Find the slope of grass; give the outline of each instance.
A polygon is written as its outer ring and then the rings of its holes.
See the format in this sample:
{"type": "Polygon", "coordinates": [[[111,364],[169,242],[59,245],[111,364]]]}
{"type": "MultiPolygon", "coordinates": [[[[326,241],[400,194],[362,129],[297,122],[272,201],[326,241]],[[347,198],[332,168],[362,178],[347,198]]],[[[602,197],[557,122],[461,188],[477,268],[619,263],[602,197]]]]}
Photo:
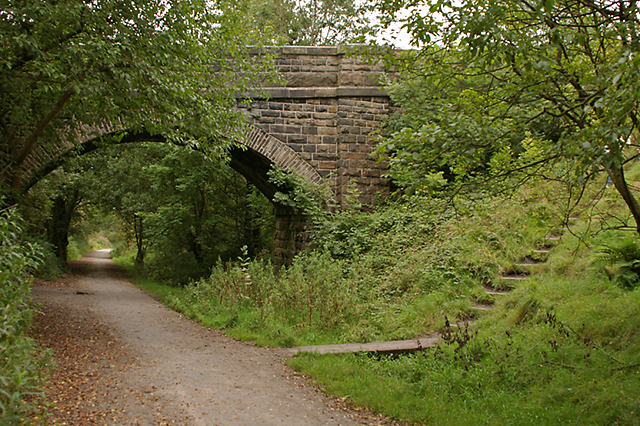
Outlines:
{"type": "Polygon", "coordinates": [[[582,202],[573,212],[569,228],[563,231],[552,224],[564,216],[539,196],[541,188],[526,188],[517,196],[481,213],[442,224],[451,237],[439,243],[454,248],[454,272],[471,271],[470,280],[478,284],[509,268],[517,258],[530,254],[533,246],[543,244],[545,235],[562,234],[560,242],[538,274],[521,283],[508,295],[497,301],[493,310],[480,318],[468,328],[442,329],[444,337],[439,347],[430,351],[393,357],[362,355],[298,355],[290,364],[313,378],[330,393],[345,397],[353,403],[413,423],[435,425],[489,424],[494,425],[620,424],[631,425],[640,424],[640,297],[638,259],[628,253],[640,253],[637,234],[607,229],[611,221],[630,220],[616,192],[596,188],[587,192],[582,202]]]}
{"type": "Polygon", "coordinates": [[[589,277],[567,279],[550,274],[535,279],[519,288],[497,305],[494,311],[467,330],[452,330],[452,335],[435,350],[396,357],[378,357],[367,355],[320,356],[303,354],[290,361],[292,366],[314,377],[329,393],[348,397],[353,403],[403,420],[430,425],[501,424],[507,425],[534,424],[639,424],[640,413],[640,291],[625,292],[605,280],[589,277]]]}

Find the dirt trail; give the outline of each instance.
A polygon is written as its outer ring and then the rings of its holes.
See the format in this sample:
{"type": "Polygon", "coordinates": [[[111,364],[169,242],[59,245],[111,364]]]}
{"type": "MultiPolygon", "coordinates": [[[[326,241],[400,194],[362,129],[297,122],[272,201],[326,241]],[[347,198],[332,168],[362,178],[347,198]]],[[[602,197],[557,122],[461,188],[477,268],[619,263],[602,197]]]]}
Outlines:
{"type": "Polygon", "coordinates": [[[125,280],[108,256],[108,250],[93,252],[71,265],[77,278],[53,283],[36,282],[33,292],[33,300],[43,305],[34,325],[34,336],[54,350],[59,366],[51,382],[49,392],[54,403],[52,423],[75,425],[94,424],[141,425],[164,424],[197,425],[340,425],[387,424],[382,418],[345,408],[339,400],[327,397],[283,364],[283,350],[258,347],[229,339],[221,333],[199,326],[163,306],[125,280]]]}

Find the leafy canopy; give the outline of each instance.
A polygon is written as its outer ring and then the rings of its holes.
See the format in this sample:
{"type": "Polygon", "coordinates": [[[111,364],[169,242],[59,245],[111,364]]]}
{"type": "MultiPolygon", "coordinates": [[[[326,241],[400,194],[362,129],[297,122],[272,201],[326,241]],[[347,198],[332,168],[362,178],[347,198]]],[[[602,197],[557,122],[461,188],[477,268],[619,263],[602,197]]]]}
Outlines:
{"type": "MultiPolygon", "coordinates": [[[[423,118],[406,126],[405,140],[413,134],[429,152],[424,159],[419,158],[425,151],[416,148],[416,162],[447,162],[455,158],[454,166],[463,174],[489,161],[489,157],[507,146],[515,152],[523,149],[518,145],[529,136],[524,131],[533,132],[534,139],[540,140],[541,154],[531,165],[568,159],[575,168],[574,172],[581,180],[600,172],[607,172],[633,214],[636,224],[640,223],[640,208],[624,177],[624,164],[636,157],[634,133],[638,125],[640,51],[639,32],[640,16],[636,1],[554,0],[467,0],[455,2],[443,0],[379,0],[376,5],[387,25],[401,19],[415,45],[423,47],[403,60],[410,83],[426,89],[422,97],[433,109],[417,116],[423,118]]],[[[405,105],[417,106],[408,97],[405,105]]]]}
{"type": "Polygon", "coordinates": [[[279,43],[298,45],[324,46],[355,42],[360,39],[361,35],[371,30],[368,14],[368,9],[363,3],[356,0],[257,0],[253,3],[251,13],[256,27],[273,34],[275,41],[279,43]]]}
{"type": "Polygon", "coordinates": [[[87,126],[108,125],[135,133],[144,132],[150,135],[161,135],[170,141],[182,143],[222,142],[239,130],[239,116],[234,109],[235,95],[255,81],[256,58],[251,57],[246,46],[259,44],[261,38],[248,26],[245,2],[223,0],[132,0],[128,1],[60,0],[1,0],[0,6],[0,144],[3,153],[0,168],[5,186],[20,187],[21,172],[34,157],[55,153],[78,143],[87,126]]]}

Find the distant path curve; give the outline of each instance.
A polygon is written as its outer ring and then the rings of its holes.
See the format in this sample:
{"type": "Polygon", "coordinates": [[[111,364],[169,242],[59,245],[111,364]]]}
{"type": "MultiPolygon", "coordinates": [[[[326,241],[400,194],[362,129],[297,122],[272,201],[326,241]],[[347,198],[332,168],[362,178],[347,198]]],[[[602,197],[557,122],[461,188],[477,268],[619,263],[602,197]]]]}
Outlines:
{"type": "MultiPolygon", "coordinates": [[[[210,426],[215,425],[349,425],[380,424],[381,418],[342,408],[334,399],[327,397],[294,373],[282,361],[283,350],[257,347],[228,338],[221,333],[198,325],[163,306],[122,278],[117,268],[108,257],[108,249],[88,254],[72,266],[79,277],[73,285],[49,286],[44,283],[34,286],[33,299],[43,305],[41,316],[53,315],[57,311],[69,311],[67,320],[59,320],[55,325],[42,317],[36,323],[36,333],[46,333],[48,328],[62,327],[60,322],[73,322],[74,315],[85,315],[87,319],[76,321],[71,327],[82,328],[96,318],[96,327],[108,329],[103,334],[129,355],[128,367],[116,368],[114,361],[101,358],[118,358],[106,349],[99,349],[96,356],[79,355],[77,359],[91,359],[89,363],[78,368],[75,381],[105,382],[110,391],[92,390],[98,397],[92,400],[86,395],[79,395],[77,399],[87,399],[92,407],[100,404],[99,395],[111,398],[104,408],[114,413],[113,421],[101,424],[169,424],[210,426]]],[[[71,345],[75,347],[99,345],[100,333],[95,333],[71,345]]],[[[80,338],[85,335],[80,331],[71,333],[80,338]]],[[[72,370],[71,365],[62,370],[72,370]]],[[[58,351],[72,351],[68,348],[58,351]]],[[[79,421],[71,424],[85,424],[79,421]]]]}

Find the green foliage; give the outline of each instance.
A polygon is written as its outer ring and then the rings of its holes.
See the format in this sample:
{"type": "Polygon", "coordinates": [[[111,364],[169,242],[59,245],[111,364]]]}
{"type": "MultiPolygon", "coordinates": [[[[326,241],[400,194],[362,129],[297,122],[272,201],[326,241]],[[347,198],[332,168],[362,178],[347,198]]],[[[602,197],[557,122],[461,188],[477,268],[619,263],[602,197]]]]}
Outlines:
{"type": "Polygon", "coordinates": [[[436,349],[420,353],[392,357],[363,355],[318,356],[305,354],[291,360],[293,366],[314,377],[329,393],[344,397],[352,404],[366,407],[409,422],[441,425],[494,424],[503,425],[572,423],[579,419],[582,424],[636,424],[640,394],[637,384],[640,342],[639,325],[640,293],[623,291],[583,269],[578,277],[559,277],[549,274],[515,290],[504,302],[496,305],[494,313],[471,327],[442,328],[443,340],[436,349]]]}
{"type": "Polygon", "coordinates": [[[29,296],[31,285],[31,275],[42,262],[42,253],[38,247],[22,240],[21,218],[14,209],[0,211],[0,292],[0,422],[4,425],[15,425],[28,424],[26,416],[37,411],[38,401],[44,396],[41,389],[47,353],[36,355],[36,343],[26,335],[31,323],[33,311],[29,306],[29,296]]]}
{"type": "Polygon", "coordinates": [[[478,333],[465,328],[444,330],[442,344],[433,351],[391,358],[354,355],[323,357],[304,355],[293,360],[292,364],[307,374],[323,378],[319,381],[333,394],[348,397],[353,404],[384,412],[394,417],[421,424],[454,425],[477,424],[517,425],[524,424],[569,424],[579,418],[583,424],[633,424],[637,418],[639,389],[627,375],[637,373],[637,355],[626,352],[629,358],[623,365],[607,351],[558,320],[553,312],[545,312],[524,327],[503,331],[491,328],[478,333]]]}
{"type": "Polygon", "coordinates": [[[248,2],[196,0],[187,3],[137,0],[126,2],[107,0],[96,3],[71,1],[49,2],[31,0],[20,2],[5,2],[0,13],[0,32],[3,42],[0,48],[0,107],[1,145],[11,146],[10,155],[2,156],[3,188],[20,189],[22,170],[29,155],[37,148],[58,150],[58,146],[77,146],[89,126],[111,126],[114,134],[100,142],[119,142],[123,137],[144,134],[144,139],[161,139],[214,149],[230,142],[242,134],[244,122],[235,106],[237,93],[245,91],[259,79],[268,79],[268,58],[251,57],[248,46],[262,44],[258,29],[246,25],[248,2]]]}
{"type": "Polygon", "coordinates": [[[627,289],[636,289],[640,284],[640,243],[637,237],[628,237],[621,240],[612,240],[596,249],[596,253],[594,266],[605,272],[613,282],[627,289]]]}
{"type": "Polygon", "coordinates": [[[55,255],[55,251],[48,242],[38,242],[38,245],[42,248],[43,256],[43,260],[42,265],[40,265],[35,273],[36,276],[44,280],[53,280],[62,276],[67,270],[67,265],[62,263],[60,259],[55,255]]]}
{"type": "Polygon", "coordinates": [[[278,44],[310,46],[332,46],[356,42],[362,34],[370,30],[369,18],[365,6],[356,1],[348,0],[297,1],[289,0],[255,0],[250,10],[254,25],[272,35],[278,44]]]}
{"type": "MultiPolygon", "coordinates": [[[[496,301],[493,311],[469,327],[449,328],[440,323],[443,340],[436,350],[405,356],[389,357],[362,355],[321,356],[303,355],[291,360],[293,366],[314,377],[329,393],[346,398],[351,404],[366,407],[402,420],[424,424],[464,425],[469,424],[558,424],[580,422],[586,424],[636,424],[640,397],[637,381],[640,348],[639,297],[634,267],[637,256],[637,239],[622,231],[605,231],[607,220],[619,220],[625,207],[617,193],[592,186],[586,190],[579,208],[585,206],[611,214],[574,218],[543,270],[514,288],[510,295],[496,301]],[[598,268],[607,267],[612,281],[589,266],[593,261],[598,268]]],[[[523,258],[530,248],[542,243],[545,234],[557,232],[552,225],[564,222],[562,187],[534,181],[515,193],[510,200],[493,199],[474,205],[459,205],[458,212],[466,211],[451,221],[443,220],[429,233],[442,252],[427,259],[425,251],[438,252],[427,244],[417,245],[408,229],[401,234],[414,249],[415,262],[407,255],[398,263],[383,262],[382,273],[392,277],[389,284],[403,284],[415,292],[416,283],[424,280],[426,265],[441,265],[445,268],[438,280],[448,279],[445,289],[464,295],[464,280],[485,283],[501,270],[509,271],[511,259],[523,258]],[[409,271],[402,281],[395,268],[409,271]]],[[[412,318],[413,323],[434,312],[453,321],[449,313],[437,309],[448,301],[439,300],[420,315],[412,318]]],[[[370,254],[358,257],[358,267],[369,271],[368,282],[373,282],[371,263],[363,262],[370,254]]],[[[385,322],[390,322],[404,314],[397,309],[385,322]]],[[[380,246],[395,247],[390,242],[378,235],[380,246]]],[[[416,308],[423,298],[414,298],[408,302],[416,308]]],[[[638,176],[633,168],[628,176],[638,176]]]]}
{"type": "Polygon", "coordinates": [[[296,258],[291,268],[283,267],[276,276],[269,263],[243,258],[239,264],[215,267],[210,278],[189,287],[189,298],[179,297],[172,304],[180,310],[210,326],[223,327],[232,335],[268,343],[288,342],[298,344],[407,338],[433,331],[444,324],[444,318],[466,318],[473,315],[470,306],[478,300],[488,301],[480,285],[490,285],[498,273],[510,269],[517,260],[529,254],[562,218],[543,184],[511,201],[486,198],[484,204],[459,201],[455,208],[445,201],[425,193],[405,198],[405,202],[379,207],[369,213],[353,210],[332,212],[322,208],[323,198],[317,193],[305,192],[303,186],[296,187],[296,178],[275,170],[272,174],[281,187],[294,185],[277,197],[287,205],[308,212],[314,223],[312,245],[315,249],[296,258]]]}
{"type": "Polygon", "coordinates": [[[608,173],[632,215],[637,227],[640,222],[640,206],[629,187],[622,167],[637,154],[627,146],[637,146],[637,139],[633,136],[638,126],[640,44],[636,43],[640,21],[637,3],[630,1],[617,4],[603,1],[585,2],[569,0],[522,2],[491,0],[454,2],[442,0],[409,1],[381,0],[376,2],[384,23],[388,25],[400,20],[420,50],[400,55],[396,62],[403,78],[391,86],[392,95],[402,107],[402,117],[391,122],[392,136],[381,145],[381,151],[391,153],[392,175],[403,185],[418,182],[428,173],[442,170],[452,178],[482,182],[488,165],[511,154],[517,156],[525,149],[526,131],[538,143],[540,155],[535,159],[494,171],[488,176],[501,178],[515,171],[531,176],[545,176],[578,185],[600,173],[608,173]],[[555,171],[552,166],[559,162],[564,172],[555,171]]]}
{"type": "Polygon", "coordinates": [[[274,196],[272,201],[277,204],[294,209],[299,213],[303,214],[315,222],[319,222],[328,214],[331,190],[327,185],[323,186],[313,183],[276,165],[273,165],[267,174],[270,182],[280,189],[274,196]]]}
{"type": "Polygon", "coordinates": [[[94,200],[90,200],[85,205],[79,206],[77,219],[71,222],[69,252],[70,254],[73,246],[78,256],[97,250],[112,248],[123,243],[124,238],[122,234],[122,224],[113,211],[106,211],[100,208],[99,204],[94,200]]]}
{"type": "Polygon", "coordinates": [[[72,236],[69,247],[75,255],[100,248],[114,248],[116,257],[130,252],[126,246],[130,243],[135,249],[132,254],[140,265],[145,265],[150,276],[179,286],[208,274],[211,267],[218,259],[229,260],[239,256],[241,245],[247,245],[251,256],[263,255],[270,246],[274,229],[273,208],[267,199],[243,178],[217,157],[206,157],[201,152],[167,144],[140,144],[122,145],[88,155],[55,172],[43,184],[51,185],[51,191],[59,190],[58,181],[66,182],[65,175],[75,176],[82,202],[77,204],[69,230],[72,236]]]}

